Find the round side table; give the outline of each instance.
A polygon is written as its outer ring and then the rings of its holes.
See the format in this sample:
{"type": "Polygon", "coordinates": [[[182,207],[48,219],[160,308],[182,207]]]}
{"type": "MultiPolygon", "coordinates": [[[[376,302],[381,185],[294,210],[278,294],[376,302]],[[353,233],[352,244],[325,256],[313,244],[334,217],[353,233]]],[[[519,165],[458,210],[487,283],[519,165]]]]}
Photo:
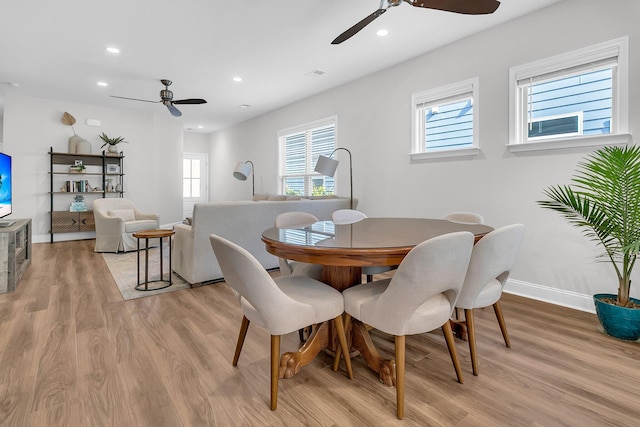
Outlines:
{"type": "Polygon", "coordinates": [[[163,289],[172,285],[172,278],[171,274],[172,262],[172,241],[171,237],[176,233],[172,230],[157,229],[134,232],[133,235],[137,240],[137,262],[138,266],[137,277],[137,285],[134,289],[141,291],[150,291],[163,289]],[[149,239],[159,238],[160,254],[160,275],[158,280],[149,280],[149,239]],[[163,246],[162,238],[168,238],[169,246],[169,280],[163,280],[163,246]],[[140,251],[141,253],[140,242],[141,238],[145,240],[145,246],[143,249],[145,252],[145,264],[144,283],[140,279],[140,251]],[[149,287],[149,283],[159,282],[166,283],[166,285],[149,287]]]}

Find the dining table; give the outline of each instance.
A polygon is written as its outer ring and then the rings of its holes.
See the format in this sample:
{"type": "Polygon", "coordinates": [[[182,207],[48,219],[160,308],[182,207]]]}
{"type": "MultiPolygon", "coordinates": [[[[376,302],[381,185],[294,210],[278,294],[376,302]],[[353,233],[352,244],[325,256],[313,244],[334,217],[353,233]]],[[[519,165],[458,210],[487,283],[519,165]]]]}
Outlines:
{"type": "MultiPolygon", "coordinates": [[[[419,218],[376,218],[370,217],[351,224],[335,224],[331,221],[319,221],[309,226],[292,228],[269,228],[263,232],[262,237],[266,250],[275,256],[295,261],[323,265],[321,281],[340,291],[362,283],[362,266],[398,266],[410,250],[418,244],[434,237],[454,232],[467,231],[474,234],[476,242],[494,229],[486,225],[455,222],[441,219],[419,218]]],[[[316,326],[311,334],[298,351],[284,353],[280,360],[280,378],[291,378],[304,366],[310,363],[323,349],[332,355],[337,347],[337,337],[327,322],[316,326]]],[[[395,385],[395,361],[382,358],[372,343],[367,326],[353,319],[347,333],[352,356],[361,354],[369,367],[376,372],[383,383],[389,386],[395,385]]]]}

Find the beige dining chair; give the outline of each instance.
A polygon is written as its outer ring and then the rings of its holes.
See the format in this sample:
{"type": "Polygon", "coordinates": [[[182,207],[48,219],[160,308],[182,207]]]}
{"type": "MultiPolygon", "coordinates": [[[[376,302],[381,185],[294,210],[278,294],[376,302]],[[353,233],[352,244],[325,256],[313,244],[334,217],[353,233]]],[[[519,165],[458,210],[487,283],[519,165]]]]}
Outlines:
{"type": "MultiPolygon", "coordinates": [[[[458,380],[462,384],[463,378],[455,347],[453,334],[449,320],[464,281],[475,237],[469,232],[455,232],[432,238],[415,246],[403,260],[392,278],[355,286],[343,291],[347,324],[353,318],[381,331],[395,336],[396,389],[397,399],[397,417],[402,420],[404,413],[405,336],[424,333],[438,328],[442,328],[458,380]]],[[[333,369],[337,369],[342,350],[338,349],[333,369]]]]}
{"type": "Polygon", "coordinates": [[[469,224],[484,224],[484,220],[483,216],[477,213],[471,212],[451,212],[444,215],[442,219],[448,220],[453,222],[469,224]]]}
{"type": "MultiPolygon", "coordinates": [[[[360,211],[351,209],[340,209],[332,213],[332,222],[337,225],[353,224],[367,218],[367,215],[360,211]]],[[[373,282],[373,274],[380,274],[394,269],[398,266],[363,266],[361,272],[367,276],[367,282],[373,282]]]]}
{"type": "Polygon", "coordinates": [[[500,304],[503,288],[517,257],[524,235],[524,224],[512,224],[492,231],[480,239],[474,248],[460,297],[456,303],[456,308],[464,309],[464,320],[455,320],[466,325],[473,373],[478,376],[478,368],[474,314],[474,309],[492,306],[502,333],[505,344],[509,349],[511,346],[500,304]]]}
{"type": "MultiPolygon", "coordinates": [[[[220,265],[226,284],[238,293],[243,317],[232,364],[237,366],[250,321],[267,329],[271,336],[271,410],[277,409],[277,401],[281,336],[295,331],[306,326],[332,320],[335,326],[342,352],[349,355],[342,316],[344,309],[342,293],[323,283],[303,275],[288,275],[273,279],[257,260],[248,251],[236,244],[219,236],[212,234],[209,239],[215,255],[220,265]]],[[[349,379],[354,378],[349,358],[345,357],[346,368],[349,379]]]]}
{"type": "MultiPolygon", "coordinates": [[[[280,229],[285,228],[301,228],[309,226],[320,220],[315,215],[305,212],[293,211],[282,213],[276,216],[275,223],[275,227],[280,229]]],[[[291,274],[298,275],[305,275],[320,280],[322,272],[322,266],[318,264],[307,263],[288,260],[284,258],[279,258],[279,267],[281,275],[287,275],[291,274]]]]}

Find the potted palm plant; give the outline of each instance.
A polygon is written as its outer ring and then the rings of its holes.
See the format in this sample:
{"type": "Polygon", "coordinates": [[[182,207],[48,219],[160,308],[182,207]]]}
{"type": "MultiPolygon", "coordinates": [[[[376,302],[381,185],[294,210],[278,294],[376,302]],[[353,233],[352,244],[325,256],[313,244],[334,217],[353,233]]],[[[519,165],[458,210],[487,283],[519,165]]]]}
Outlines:
{"type": "Polygon", "coordinates": [[[549,199],[536,202],[542,207],[556,211],[566,218],[570,224],[582,230],[583,235],[596,243],[603,251],[600,258],[610,262],[616,273],[618,281],[618,294],[594,294],[594,301],[598,318],[606,333],[617,338],[637,341],[640,337],[640,300],[630,297],[631,275],[640,250],[640,146],[626,146],[624,147],[604,147],[591,154],[577,166],[577,171],[572,179],[573,185],[553,186],[546,189],[544,193],[549,199]]]}
{"type": "Polygon", "coordinates": [[[108,146],[108,151],[112,153],[117,153],[117,145],[120,143],[126,143],[125,138],[123,137],[111,137],[107,136],[103,131],[102,134],[98,137],[104,142],[101,148],[108,146]]]}

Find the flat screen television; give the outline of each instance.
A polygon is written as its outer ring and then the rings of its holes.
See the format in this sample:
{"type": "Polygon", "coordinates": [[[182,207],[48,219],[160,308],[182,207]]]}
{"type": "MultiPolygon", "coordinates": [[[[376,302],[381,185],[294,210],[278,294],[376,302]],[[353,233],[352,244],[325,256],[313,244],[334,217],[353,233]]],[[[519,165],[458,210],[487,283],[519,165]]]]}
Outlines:
{"type": "MultiPolygon", "coordinates": [[[[0,152],[0,218],[8,216],[12,213],[12,161],[11,156],[0,152]]],[[[10,222],[6,220],[0,222],[5,223],[10,222]]]]}

